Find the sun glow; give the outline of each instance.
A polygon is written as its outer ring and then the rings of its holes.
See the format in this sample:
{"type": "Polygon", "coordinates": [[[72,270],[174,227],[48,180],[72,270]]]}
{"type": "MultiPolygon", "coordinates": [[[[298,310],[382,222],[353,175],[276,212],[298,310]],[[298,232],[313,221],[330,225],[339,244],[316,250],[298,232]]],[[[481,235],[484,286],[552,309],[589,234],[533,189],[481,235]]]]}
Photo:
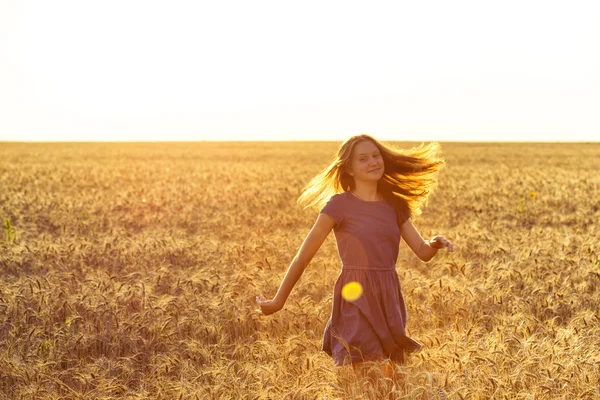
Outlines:
{"type": "Polygon", "coordinates": [[[152,2],[111,0],[102,2],[60,1],[4,2],[0,7],[0,140],[339,140],[363,131],[385,140],[513,140],[599,140],[600,124],[596,111],[600,108],[600,53],[593,50],[600,27],[595,21],[600,7],[594,3],[570,5],[568,9],[553,4],[505,3],[501,6],[478,2],[369,5],[322,2],[152,2]]]}

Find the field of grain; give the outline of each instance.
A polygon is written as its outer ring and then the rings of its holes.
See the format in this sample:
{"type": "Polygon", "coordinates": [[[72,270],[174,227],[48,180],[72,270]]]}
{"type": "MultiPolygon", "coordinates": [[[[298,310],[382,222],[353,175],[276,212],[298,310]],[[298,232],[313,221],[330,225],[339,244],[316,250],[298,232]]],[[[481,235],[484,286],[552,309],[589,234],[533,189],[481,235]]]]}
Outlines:
{"type": "MultiPolygon", "coordinates": [[[[255,295],[273,296],[288,266],[316,218],[318,210],[302,210],[295,202],[304,184],[329,162],[339,143],[214,143],[34,144],[0,143],[0,214],[4,227],[0,241],[0,399],[295,399],[376,398],[372,391],[343,392],[332,360],[320,350],[321,337],[330,312],[333,286],[341,267],[331,234],[293,291],[284,310],[267,318],[256,313],[255,295]]],[[[424,399],[567,399],[600,397],[600,195],[600,144],[442,144],[447,165],[423,215],[413,221],[424,237],[442,233],[456,244],[456,253],[440,252],[432,262],[422,263],[402,243],[397,268],[408,305],[408,333],[425,345],[424,350],[398,369],[405,379],[390,390],[391,398],[424,399]]]]}

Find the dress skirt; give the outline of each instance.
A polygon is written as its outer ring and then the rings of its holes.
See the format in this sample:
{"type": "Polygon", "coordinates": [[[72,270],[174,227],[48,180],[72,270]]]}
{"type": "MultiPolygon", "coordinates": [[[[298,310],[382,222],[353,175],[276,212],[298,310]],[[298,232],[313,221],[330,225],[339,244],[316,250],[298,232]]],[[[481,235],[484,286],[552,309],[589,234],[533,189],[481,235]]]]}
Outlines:
{"type": "Polygon", "coordinates": [[[344,266],[335,286],[331,316],[325,328],[322,349],[332,357],[336,365],[340,366],[358,362],[390,359],[399,362],[403,362],[407,353],[418,351],[423,347],[416,341],[406,336],[405,328],[407,319],[406,307],[395,267],[344,266]],[[359,282],[363,289],[362,295],[354,301],[345,300],[342,296],[342,288],[349,282],[359,282]]]}

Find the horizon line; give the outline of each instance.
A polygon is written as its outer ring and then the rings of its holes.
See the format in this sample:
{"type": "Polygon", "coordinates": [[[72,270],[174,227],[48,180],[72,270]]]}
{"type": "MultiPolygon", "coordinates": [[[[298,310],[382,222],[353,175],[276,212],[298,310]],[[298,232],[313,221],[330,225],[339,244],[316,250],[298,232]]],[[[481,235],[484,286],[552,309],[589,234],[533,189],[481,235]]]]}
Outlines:
{"type": "MultiPolygon", "coordinates": [[[[310,139],[269,140],[264,139],[260,140],[255,139],[251,140],[214,140],[203,140],[120,140],[116,141],[108,140],[55,140],[47,141],[25,140],[0,140],[0,143],[30,144],[82,144],[87,143],[91,144],[102,143],[110,144],[125,143],[299,143],[339,143],[345,140],[327,139],[328,140],[310,139]]],[[[527,140],[517,141],[513,140],[507,141],[487,140],[406,140],[375,138],[379,141],[390,142],[421,143],[426,142],[455,143],[473,143],[496,144],[524,144],[528,143],[545,144],[600,144],[600,140],[595,141],[591,140],[571,140],[567,141],[559,140],[550,141],[532,140],[527,140]]]]}

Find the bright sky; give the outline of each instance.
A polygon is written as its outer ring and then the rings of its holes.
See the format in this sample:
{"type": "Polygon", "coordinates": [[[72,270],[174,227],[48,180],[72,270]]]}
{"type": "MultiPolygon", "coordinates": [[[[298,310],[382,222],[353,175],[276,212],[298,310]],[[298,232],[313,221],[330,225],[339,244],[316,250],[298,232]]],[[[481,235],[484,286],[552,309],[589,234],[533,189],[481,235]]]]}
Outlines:
{"type": "Polygon", "coordinates": [[[0,0],[0,140],[38,141],[139,140],[341,140],[358,133],[369,133],[382,140],[480,141],[485,140],[600,141],[600,1],[392,1],[240,1],[58,0],[20,1],[0,0]]]}

